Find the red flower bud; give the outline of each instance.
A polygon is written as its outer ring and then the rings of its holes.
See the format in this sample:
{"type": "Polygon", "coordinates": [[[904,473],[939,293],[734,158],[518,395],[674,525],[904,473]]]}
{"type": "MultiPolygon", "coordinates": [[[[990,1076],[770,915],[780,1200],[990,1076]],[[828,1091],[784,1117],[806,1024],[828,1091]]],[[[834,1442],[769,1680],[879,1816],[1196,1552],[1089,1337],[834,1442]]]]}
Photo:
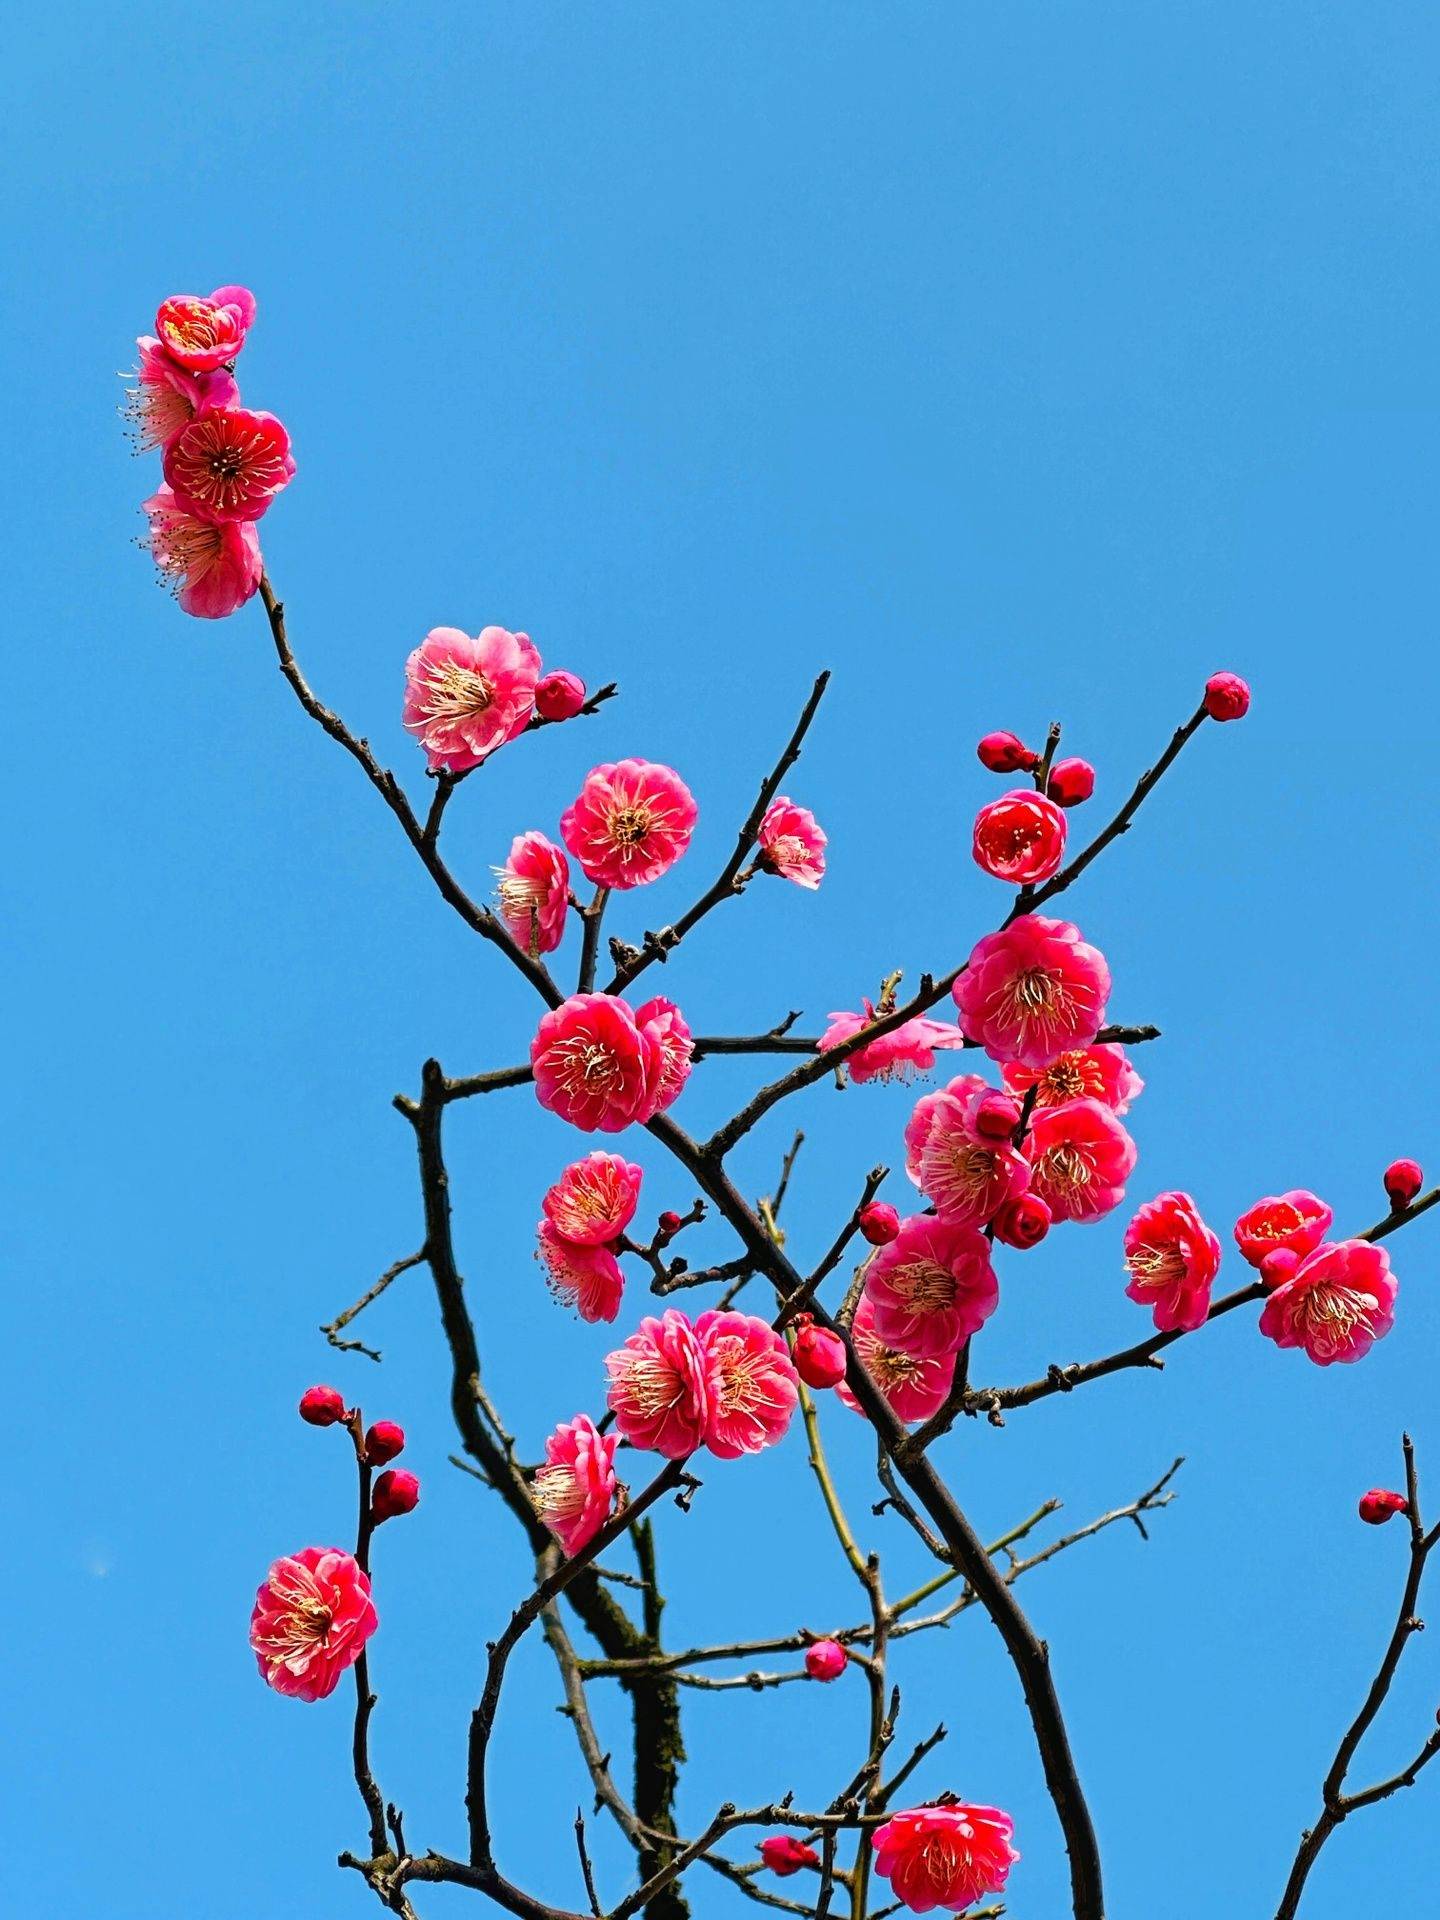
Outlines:
{"type": "Polygon", "coordinates": [[[1359,1517],[1370,1525],[1381,1525],[1387,1523],[1395,1514],[1406,1512],[1408,1504],[1406,1497],[1397,1491],[1381,1489],[1372,1489],[1363,1495],[1358,1504],[1359,1517]]]}
{"type": "Polygon", "coordinates": [[[1423,1170],[1416,1160],[1402,1158],[1394,1162],[1387,1168],[1383,1177],[1384,1187],[1393,1209],[1398,1212],[1408,1207],[1419,1193],[1423,1183],[1423,1170]]]}
{"type": "Polygon", "coordinates": [[[536,684],[534,698],[536,710],[543,719],[550,721],[564,721],[577,715],[584,706],[586,698],[586,684],[576,675],[564,670],[556,670],[543,675],[536,684]]]}
{"type": "Polygon", "coordinates": [[[1075,806],[1089,799],[1094,791],[1096,776],[1094,767],[1081,757],[1069,757],[1058,761],[1051,767],[1046,790],[1050,797],[1063,807],[1075,806]]]}
{"type": "Polygon", "coordinates": [[[411,1472],[401,1469],[388,1469],[379,1475],[374,1484],[371,1503],[371,1516],[377,1526],[390,1518],[411,1512],[418,1505],[420,1488],[418,1478],[411,1472]]]}
{"type": "Polygon", "coordinates": [[[984,1093],[973,1110],[973,1123],[977,1132],[985,1139],[992,1141],[1006,1141],[1012,1138],[1020,1122],[1021,1112],[1020,1103],[1011,1095],[997,1091],[984,1093]]]}
{"type": "Polygon", "coordinates": [[[768,1836],[761,1843],[759,1851],[764,1865],[781,1877],[789,1877],[805,1866],[819,1866],[820,1857],[813,1848],[789,1833],[768,1836]]]}
{"type": "Polygon", "coordinates": [[[1038,764],[1038,757],[1014,733],[999,731],[985,735],[977,744],[977,755],[983,765],[990,771],[1002,774],[1033,770],[1038,764]]]}
{"type": "Polygon", "coordinates": [[[1248,710],[1251,696],[1248,684],[1238,675],[1228,672],[1219,672],[1209,677],[1205,686],[1204,701],[1205,711],[1212,719],[1223,722],[1242,718],[1248,710]]]}
{"type": "Polygon", "coordinates": [[[405,1432],[397,1422],[382,1420],[372,1424],[365,1435],[365,1459],[371,1466],[382,1466],[399,1455],[405,1446],[405,1432]]]}
{"type": "Polygon", "coordinates": [[[821,1639],[806,1648],[804,1656],[804,1664],[807,1675],[814,1680],[829,1682],[838,1678],[848,1663],[848,1657],[844,1648],[833,1639],[821,1639]]]}
{"type": "Polygon", "coordinates": [[[846,1353],[843,1341],[837,1334],[816,1325],[811,1314],[799,1314],[793,1323],[793,1357],[796,1370],[807,1386],[818,1389],[826,1389],[834,1386],[844,1377],[846,1368],[846,1353]]]}
{"type": "Polygon", "coordinates": [[[1259,1268],[1260,1278],[1266,1287],[1273,1290],[1289,1279],[1296,1271],[1301,1261],[1301,1255],[1291,1248],[1281,1247],[1273,1250],[1262,1259],[1259,1268]]]}
{"type": "Polygon", "coordinates": [[[1044,1199],[1032,1192],[1025,1192],[1008,1201],[994,1217],[991,1224],[995,1238],[1005,1245],[1022,1250],[1032,1247],[1045,1237],[1052,1223],[1051,1209],[1044,1199]]]}
{"type": "Polygon", "coordinates": [[[859,1229],[865,1240],[876,1247],[888,1244],[895,1239],[899,1231],[900,1219],[897,1209],[892,1204],[881,1202],[871,1202],[861,1209],[858,1218],[859,1229]]]}
{"type": "Polygon", "coordinates": [[[345,1417],[346,1410],[343,1397],[338,1390],[326,1385],[315,1385],[306,1390],[300,1399],[298,1409],[301,1419],[310,1424],[322,1427],[338,1423],[345,1417]]]}
{"type": "Polygon", "coordinates": [[[666,1210],[660,1214],[658,1221],[658,1227],[661,1234],[667,1239],[675,1234],[682,1225],[681,1215],[672,1210],[666,1210]]]}

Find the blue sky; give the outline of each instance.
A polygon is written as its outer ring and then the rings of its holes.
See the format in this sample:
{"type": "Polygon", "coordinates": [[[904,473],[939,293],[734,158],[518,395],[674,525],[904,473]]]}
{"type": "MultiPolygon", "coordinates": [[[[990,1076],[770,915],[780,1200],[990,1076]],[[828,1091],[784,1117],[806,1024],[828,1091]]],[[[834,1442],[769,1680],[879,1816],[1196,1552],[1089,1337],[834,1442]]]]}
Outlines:
{"type": "MultiPolygon", "coordinates": [[[[362,1914],[371,1898],[332,1858],[364,1835],[346,1764],[348,1706],[295,1707],[260,1687],[244,1641],[250,1593],[272,1555],[350,1530],[343,1449],[293,1419],[299,1389],[324,1377],[406,1425],[425,1503],[379,1539],[376,1760],[418,1843],[459,1847],[463,1728],[484,1650],[525,1578],[517,1540],[446,1457],[445,1356],[422,1274],[400,1283],[366,1325],[385,1362],[331,1358],[314,1329],[420,1237],[410,1139],[388,1103],[431,1051],[459,1071],[521,1058],[534,1010],[428,891],[375,798],[287,699],[256,607],[218,628],[184,620],[130,544],[153,472],[122,444],[115,378],[164,293],[243,279],[260,297],[244,389],[290,424],[300,473],[263,528],[267,558],[313,679],[418,790],[420,757],[398,726],[402,658],[431,624],[523,626],[552,661],[624,687],[601,717],[503,755],[451,809],[453,854],[478,887],[517,829],[551,825],[592,761],[634,752],[678,765],[701,802],[695,855],[618,926],[656,924],[709,875],[818,666],[836,677],[793,790],[829,828],[833,871],[818,898],[769,885],[696,937],[665,982],[702,1030],[854,1005],[890,969],[953,965],[1002,904],[967,855],[981,731],[1065,721],[1067,746],[1098,765],[1097,823],[1223,665],[1255,684],[1249,721],[1209,730],[1068,906],[1113,963],[1116,1016],[1165,1028],[1144,1058],[1134,1199],[1183,1185],[1221,1230],[1259,1193],[1311,1184],[1357,1229],[1380,1212],[1379,1169],[1401,1151],[1435,1162],[1436,448],[1437,19],[1422,5],[1150,4],[252,7],[185,22],[57,1],[13,30],[5,73],[10,440],[7,561],[11,1122],[1,1217],[10,1277],[3,1795],[55,1920],[257,1920],[362,1914]]],[[[1398,1327],[1360,1368],[1318,1371],[1233,1317],[1148,1373],[948,1439],[944,1462],[979,1527],[997,1532],[1054,1493],[1075,1522],[1133,1495],[1182,1452],[1181,1496],[1144,1545],[1125,1528],[1036,1573],[1024,1596],[1053,1656],[1106,1854],[1115,1920],[1271,1910],[1337,1734],[1364,1691],[1398,1592],[1404,1541],[1354,1521],[1356,1495],[1393,1479],[1407,1422],[1440,1499],[1435,1235],[1427,1221],[1397,1239],[1398,1327]]],[[[572,1144],[526,1093],[453,1116],[457,1227],[494,1391],[527,1446],[596,1392],[606,1333],[559,1320],[529,1259],[536,1201],[572,1144]]],[[[675,1638],[840,1624],[854,1605],[793,1447],[723,1470],[661,1528],[675,1638]]],[[[976,1618],[900,1660],[909,1732],[953,1729],[923,1778],[1015,1812],[1021,1920],[1061,1911],[1064,1863],[1008,1664],[976,1618]]],[[[864,1704],[851,1685],[695,1701],[683,1817],[696,1827],[726,1794],[826,1796],[850,1769],[864,1704]]],[[[1120,1289],[1121,1214],[1009,1260],[977,1370],[1002,1380],[1125,1342],[1144,1324],[1120,1289]]],[[[550,1897],[579,1900],[568,1831],[584,1787],[542,1648],[519,1659],[501,1725],[501,1862],[550,1897]]],[[[794,1120],[810,1135],[793,1190],[792,1247],[818,1250],[871,1162],[898,1156],[904,1091],[824,1086],[738,1156],[750,1189],[768,1185],[794,1120]]],[[[1427,1909],[1440,1859],[1432,1779],[1341,1834],[1313,1878],[1306,1920],[1427,1909]]],[[[1419,1745],[1440,1695],[1440,1652],[1426,1636],[1361,1764],[1378,1777],[1419,1745]]],[[[827,1423],[858,1509],[898,1591],[921,1568],[898,1523],[867,1518],[858,1425],[827,1423]]],[[[743,1061],[698,1075],[680,1113],[696,1127],[723,1116],[755,1078],[743,1061]]],[[[692,1196],[644,1144],[649,1199],[682,1208],[692,1196]]],[[[474,1903],[440,1891],[421,1904],[442,1920],[474,1903]]]]}

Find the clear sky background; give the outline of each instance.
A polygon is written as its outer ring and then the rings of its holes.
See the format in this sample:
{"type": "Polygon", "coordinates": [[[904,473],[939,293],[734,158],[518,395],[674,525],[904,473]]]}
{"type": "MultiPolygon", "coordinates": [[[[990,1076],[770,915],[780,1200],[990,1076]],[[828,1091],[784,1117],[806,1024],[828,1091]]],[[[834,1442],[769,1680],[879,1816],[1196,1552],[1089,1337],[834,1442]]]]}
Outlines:
{"type": "MultiPolygon", "coordinates": [[[[701,803],[694,856],[615,926],[657,925],[709,877],[819,666],[835,683],[792,789],[828,826],[833,870],[818,898],[767,884],[698,935],[663,981],[701,1031],[856,1005],[889,969],[951,966],[1004,905],[968,858],[981,731],[1062,721],[1101,782],[1077,829],[1098,825],[1222,665],[1254,682],[1250,720],[1210,729],[1067,907],[1114,965],[1114,1016],[1164,1027],[1144,1056],[1134,1201],[1182,1185],[1221,1230],[1258,1194],[1312,1184],[1353,1230],[1381,1213],[1380,1168],[1401,1151],[1440,1164],[1436,1127],[1437,121],[1440,26],[1431,7],[1309,4],[274,6],[174,17],[59,1],[12,25],[3,73],[7,206],[6,721],[9,958],[3,1788],[13,1885],[57,1920],[349,1920],[375,1907],[333,1856],[365,1834],[348,1769],[350,1698],[303,1708],[262,1688],[245,1642],[252,1590],[273,1555],[352,1531],[345,1448],[294,1419],[299,1389],[326,1377],[408,1427],[424,1505],[379,1539],[376,1762],[418,1845],[462,1846],[463,1732],[484,1656],[527,1572],[513,1528],[447,1459],[446,1358],[423,1273],[401,1282],[364,1325],[385,1363],[331,1356],[315,1330],[420,1237],[410,1135],[388,1104],[432,1051],[458,1072],[523,1058],[534,1006],[432,895],[375,796],[289,700],[257,606],[219,627],[180,616],[131,545],[156,463],[131,461],[114,416],[118,380],[163,294],[244,280],[261,301],[242,381],[292,428],[300,474],[263,526],[266,556],[314,682],[421,792],[421,755],[399,726],[402,659],[432,623],[525,627],[550,661],[624,686],[602,717],[518,746],[457,797],[448,831],[477,889],[517,829],[550,827],[592,762],[633,753],[674,762],[701,803]]],[[[1232,1317],[1148,1372],[949,1438],[942,1457],[977,1525],[997,1533],[1053,1493],[1074,1523],[1133,1496],[1181,1452],[1189,1461],[1147,1547],[1127,1527],[1036,1573],[1023,1595],[1053,1657],[1106,1854],[1114,1920],[1270,1913],[1336,1738],[1367,1685],[1400,1587],[1404,1540],[1355,1521],[1358,1493],[1394,1481],[1407,1422],[1440,1503],[1438,1223],[1394,1240],[1398,1327],[1362,1366],[1321,1372],[1232,1317]]],[[[523,1091],[452,1117],[457,1231],[494,1392],[532,1455],[553,1421],[597,1401],[607,1330],[574,1326],[548,1303],[529,1253],[538,1197],[576,1142],[523,1091]]],[[[691,1514],[661,1520],[674,1639],[842,1625],[856,1604],[794,1445],[713,1470],[691,1514]]],[[[975,1615],[898,1661],[912,1738],[944,1716],[953,1734],[920,1779],[1014,1811],[1019,1920],[1063,1912],[1064,1859],[1009,1665],[975,1615]]],[[[826,1798],[853,1767],[864,1708],[857,1675],[834,1687],[690,1699],[689,1829],[726,1796],[826,1798]]],[[[1118,1266],[1126,1210],[1002,1264],[1002,1310],[977,1350],[976,1373],[1009,1381],[1143,1333],[1118,1266]]],[[[497,1747],[501,1863],[553,1899],[579,1902],[569,1823],[586,1789],[543,1648],[518,1660],[497,1747]]],[[[793,1191],[792,1248],[812,1258],[874,1159],[898,1162],[906,1092],[823,1085],[753,1140],[738,1170],[763,1191],[796,1120],[810,1134],[793,1191]]],[[[1433,1777],[1343,1832],[1313,1878],[1306,1920],[1430,1912],[1440,1852],[1433,1777]]],[[[1420,1745],[1440,1696],[1436,1635],[1420,1641],[1359,1769],[1378,1778],[1420,1745]]],[[[835,1407],[826,1425],[897,1592],[922,1569],[901,1525],[867,1517],[859,1424],[835,1407]]],[[[740,1061],[697,1073],[679,1117],[705,1127],[764,1070],[740,1061]]],[[[656,1207],[693,1197],[642,1140],[656,1207]]],[[[476,1904],[446,1890],[419,1903],[442,1920],[476,1904]]],[[[703,1913],[737,1910],[705,1881],[703,1913]]]]}

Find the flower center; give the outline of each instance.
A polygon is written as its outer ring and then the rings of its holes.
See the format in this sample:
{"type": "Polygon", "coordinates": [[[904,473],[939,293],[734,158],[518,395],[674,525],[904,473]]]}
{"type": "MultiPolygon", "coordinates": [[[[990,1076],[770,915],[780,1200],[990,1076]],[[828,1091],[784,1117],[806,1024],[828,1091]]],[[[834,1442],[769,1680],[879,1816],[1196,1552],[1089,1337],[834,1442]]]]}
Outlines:
{"type": "Polygon", "coordinates": [[[766,1400],[761,1379],[765,1370],[762,1356],[750,1352],[740,1339],[730,1336],[716,1342],[713,1351],[718,1389],[719,1411],[724,1414],[752,1415],[766,1400]]]}
{"type": "Polygon", "coordinates": [[[673,1409],[683,1399],[683,1386],[677,1372],[665,1359],[651,1354],[637,1354],[632,1356],[625,1375],[625,1386],[628,1396],[643,1418],[652,1419],[673,1409]]]}
{"type": "Polygon", "coordinates": [[[536,1508],[542,1515],[564,1520],[578,1516],[585,1504],[585,1492],[572,1468],[566,1464],[556,1463],[541,1467],[532,1483],[532,1495],[536,1508]]]}
{"type": "Polygon", "coordinates": [[[996,1173],[997,1157],[993,1150],[963,1140],[952,1139],[933,1143],[933,1153],[927,1147],[922,1168],[925,1192],[941,1208],[948,1202],[972,1206],[986,1198],[996,1173]]]}
{"type": "Polygon", "coordinates": [[[1356,1332],[1373,1332],[1373,1304],[1366,1298],[1347,1288],[1321,1284],[1307,1290],[1294,1305],[1296,1325],[1322,1346],[1346,1344],[1356,1332]]]}
{"type": "Polygon", "coordinates": [[[223,337],[220,311],[207,302],[194,302],[172,311],[166,320],[166,330],[174,343],[186,349],[207,351],[217,345],[223,337]]]}
{"type": "Polygon", "coordinates": [[[1158,1290],[1180,1284],[1187,1276],[1188,1264],[1180,1247],[1174,1241],[1142,1245],[1126,1256],[1125,1264],[1135,1281],[1148,1288],[1158,1290]]]}
{"type": "Polygon", "coordinates": [[[1078,1147],[1066,1141],[1048,1150],[1042,1158],[1041,1165],[1044,1177],[1056,1190],[1067,1191],[1084,1190],[1093,1182],[1095,1171],[1093,1164],[1078,1147]]]}
{"type": "Polygon", "coordinates": [[[1080,1063],[1080,1055],[1064,1055],[1045,1071],[1044,1084],[1050,1103],[1060,1104],[1072,1099],[1085,1096],[1090,1089],[1080,1063]]]}
{"type": "Polygon", "coordinates": [[[447,659],[425,663],[424,711],[428,719],[444,723],[451,723],[478,717],[488,709],[494,697],[494,689],[484,674],[459,662],[447,659]]]}
{"type": "Polygon", "coordinates": [[[639,846],[654,826],[654,816],[651,810],[643,805],[625,805],[612,810],[609,821],[609,830],[612,838],[623,847],[639,846]]]}
{"type": "Polygon", "coordinates": [[[957,1291],[955,1277],[948,1269],[931,1260],[919,1259],[896,1268],[890,1276],[890,1283],[913,1313],[924,1313],[946,1310],[954,1306],[957,1291]]]}
{"type": "Polygon", "coordinates": [[[902,1386],[914,1380],[922,1371],[924,1363],[921,1359],[885,1345],[874,1339],[862,1336],[856,1341],[860,1358],[876,1383],[885,1391],[902,1386]]]}

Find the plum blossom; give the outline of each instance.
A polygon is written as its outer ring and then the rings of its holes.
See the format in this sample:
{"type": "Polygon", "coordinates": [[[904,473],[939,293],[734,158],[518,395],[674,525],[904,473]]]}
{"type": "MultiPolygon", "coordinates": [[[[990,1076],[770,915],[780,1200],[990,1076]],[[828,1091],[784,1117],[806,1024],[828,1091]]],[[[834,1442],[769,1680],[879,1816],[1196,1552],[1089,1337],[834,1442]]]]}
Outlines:
{"type": "Polygon", "coordinates": [[[1005,1062],[1001,1070],[1005,1086],[1021,1097],[1034,1086],[1036,1107],[1055,1106],[1077,1098],[1096,1098],[1122,1116],[1143,1090],[1144,1083],[1119,1044],[1101,1043],[1088,1047],[1064,1051],[1043,1068],[1026,1067],[1015,1062],[1005,1062]]]}
{"type": "Polygon", "coordinates": [[[232,405],[208,407],[199,413],[166,444],[162,462],[163,474],[181,509],[209,522],[254,521],[262,517],[296,472],[286,428],[273,414],[232,405]]]}
{"type": "Polygon", "coordinates": [[[806,1867],[820,1867],[820,1856],[815,1849],[791,1834],[783,1833],[768,1836],[760,1843],[759,1852],[764,1865],[780,1877],[788,1877],[806,1867]]]}
{"type": "Polygon", "coordinates": [[[949,1799],[896,1814],[874,1834],[876,1872],[890,1882],[894,1894],[913,1912],[928,1912],[940,1907],[958,1915],[987,1894],[1003,1892],[1011,1866],[1021,1857],[1012,1846],[1013,1822],[1002,1810],[949,1799]]]}
{"type": "Polygon", "coordinates": [[[227,617],[250,599],[257,590],[264,570],[257,529],[252,522],[240,521],[215,524],[198,519],[180,506],[170,488],[163,486],[142,504],[149,521],[149,532],[142,543],[149,552],[163,581],[170,585],[182,610],[195,617],[210,619],[227,617]]]}
{"type": "Polygon", "coordinates": [[[757,837],[760,850],[760,865],[768,872],[812,890],[817,889],[825,872],[827,837],[812,812],[781,795],[773,800],[761,821],[757,837]]]}
{"type": "Polygon", "coordinates": [[[1067,1050],[1091,1046],[1102,1025],[1111,984],[1109,968],[1098,950],[1084,942],[1074,924],[1037,915],[1024,915],[978,942],[952,990],[966,1037],[983,1046],[992,1059],[1041,1069],[1067,1050]]]}
{"type": "Polygon", "coordinates": [[[844,1672],[848,1664],[848,1656],[844,1647],[837,1641],[827,1638],[812,1642],[806,1649],[804,1655],[804,1666],[807,1674],[811,1679],[826,1683],[833,1682],[844,1672]]]}
{"type": "Polygon", "coordinates": [[[653,1030],[640,1028],[628,1003],[616,996],[595,993],[575,995],[543,1016],[529,1050],[539,1104],[583,1131],[619,1132],[629,1124],[648,1122],[661,1107],[667,1067],[675,1068],[653,1030]]]}
{"type": "Polygon", "coordinates": [[[424,747],[430,769],[459,773],[479,765],[501,746],[525,730],[534,714],[534,694],[541,663],[539,653],[527,635],[491,625],[474,638],[454,627],[434,627],[407,659],[403,725],[424,747]]]}
{"type": "MultiPolygon", "coordinates": [[[[865,1293],[858,1304],[850,1331],[853,1351],[899,1421],[909,1424],[929,1419],[944,1402],[954,1379],[956,1356],[954,1351],[925,1358],[888,1345],[877,1335],[874,1302],[865,1293]]],[[[846,1379],[836,1384],[836,1396],[856,1413],[863,1412],[846,1379]]]]}
{"type": "Polygon", "coordinates": [[[982,1326],[999,1302],[987,1239],[974,1225],[919,1214],[903,1221],[896,1239],[876,1252],[865,1269],[864,1294],[872,1306],[876,1336],[887,1345],[924,1359],[953,1353],[982,1326]]]}
{"type": "Polygon", "coordinates": [[[1269,1295],[1260,1319],[1260,1331],[1282,1348],[1301,1347],[1315,1364],[1351,1363],[1363,1357],[1392,1327],[1397,1286],[1384,1248],[1367,1241],[1349,1240],[1320,1245],[1269,1295]]]}
{"type": "Polygon", "coordinates": [[[1268,1196],[1254,1203],[1235,1223],[1234,1236],[1243,1258],[1253,1267],[1260,1268],[1268,1256],[1283,1249],[1303,1258],[1319,1246],[1333,1220],[1333,1209],[1310,1191],[1296,1188],[1280,1196],[1268,1196]]]}
{"type": "Polygon", "coordinates": [[[581,1414],[558,1426],[545,1442],[545,1461],[530,1485],[535,1509],[569,1557],[579,1552],[611,1517],[618,1485],[613,1463],[619,1436],[601,1434],[588,1416],[581,1414]]]}
{"type": "Polygon", "coordinates": [[[657,1110],[667,1109],[680,1094],[689,1077],[694,1049],[690,1029],[679,1009],[668,999],[656,997],[635,1010],[635,1020],[640,1032],[654,1043],[659,1052],[660,1068],[657,1110]]]}
{"type": "Polygon", "coordinates": [[[1155,1326],[1162,1331],[1192,1331],[1204,1323],[1209,1310],[1211,1289],[1220,1264],[1221,1252],[1219,1238],[1204,1224],[1189,1194],[1172,1190],[1139,1207],[1124,1235],[1125,1265],[1131,1279],[1125,1290],[1129,1298],[1152,1309],[1155,1326]]]}
{"type": "Polygon", "coordinates": [[[162,448],[207,406],[237,406],[240,399],[238,384],[227,370],[198,374],[177,363],[152,336],[142,336],[136,341],[140,360],[121,410],[137,453],[162,448]]]}
{"type": "Polygon", "coordinates": [[[561,835],[591,883],[613,889],[627,889],[654,881],[677,861],[689,845],[698,813],[694,798],[678,774],[667,766],[635,758],[597,766],[588,774],[577,797],[561,816],[561,835]]]}
{"type": "Polygon", "coordinates": [[[607,1355],[605,1364],[610,1381],[608,1399],[620,1433],[636,1447],[657,1452],[670,1459],[685,1458],[703,1443],[712,1418],[712,1363],[685,1314],[670,1308],[658,1319],[646,1316],[621,1347],[607,1355]]]}
{"type": "Polygon", "coordinates": [[[542,1210],[556,1232],[572,1243],[591,1246],[608,1245],[628,1226],[636,1210],[643,1177],[641,1168],[614,1154],[597,1151],[566,1167],[542,1198],[542,1210]]]}
{"type": "Polygon", "coordinates": [[[921,1158],[936,1116],[949,1101],[957,1101],[964,1105],[988,1090],[986,1080],[979,1074],[966,1074],[955,1077],[942,1088],[930,1091],[920,1096],[905,1126],[906,1171],[913,1184],[919,1185],[921,1158]]]}
{"type": "Polygon", "coordinates": [[[248,288],[224,285],[205,297],[185,294],[168,297],[158,309],[155,330],[160,345],[176,364],[193,372],[211,372],[226,366],[240,352],[255,315],[256,303],[248,288]]]}
{"type": "Polygon", "coordinates": [[[258,1590],[250,1625],[250,1643],[264,1681],[280,1694],[309,1701],[327,1697],[359,1656],[378,1623],[368,1577],[350,1553],[338,1548],[308,1547],[275,1561],[258,1590]]]}
{"type": "Polygon", "coordinates": [[[763,1319],[731,1310],[702,1313],[693,1331],[704,1355],[709,1375],[708,1413],[703,1440],[707,1449],[721,1459],[734,1459],[776,1443],[785,1433],[798,1401],[798,1375],[784,1338],[763,1319]]]}
{"type": "Polygon", "coordinates": [[[514,837],[504,866],[495,869],[500,914],[517,946],[533,958],[554,951],[563,941],[568,907],[569,866],[564,852],[540,832],[531,830],[514,837]]]}
{"type": "Polygon", "coordinates": [[[1134,1143],[1111,1109],[1094,1099],[1080,1099],[1034,1113],[1025,1145],[1032,1165],[1031,1190],[1047,1203],[1055,1220],[1093,1221],[1119,1204],[1138,1157],[1134,1143]]]}
{"type": "MultiPolygon", "coordinates": [[[[927,1123],[916,1156],[915,1182],[943,1220],[981,1226],[1030,1185],[1031,1170],[1027,1159],[1006,1139],[987,1137],[978,1127],[981,1104],[996,1097],[981,1083],[980,1089],[961,1099],[947,1093],[925,1101],[927,1123]]],[[[912,1142],[907,1129],[907,1148],[912,1142]]]]}
{"type": "MultiPolygon", "coordinates": [[[[936,1050],[963,1047],[965,1037],[957,1026],[918,1016],[858,1048],[843,1062],[856,1085],[873,1080],[904,1081],[934,1068],[936,1050]]],[[[868,997],[863,1003],[863,1012],[838,1011],[830,1013],[828,1027],[817,1044],[820,1051],[827,1051],[854,1037],[881,1017],[868,997]]]]}
{"type": "Polygon", "coordinates": [[[545,1268],[548,1285],[558,1302],[575,1310],[586,1323],[611,1323],[616,1319],[623,1295],[624,1277],[614,1252],[606,1245],[576,1243],[562,1236],[548,1218],[543,1218],[537,1227],[537,1257],[545,1268]]]}
{"type": "Polygon", "coordinates": [[[1067,821],[1056,801],[1032,789],[1016,789],[983,806],[974,821],[972,851],[975,862],[989,875],[1018,885],[1035,884],[1048,879],[1059,869],[1066,844],[1067,821]]]}

